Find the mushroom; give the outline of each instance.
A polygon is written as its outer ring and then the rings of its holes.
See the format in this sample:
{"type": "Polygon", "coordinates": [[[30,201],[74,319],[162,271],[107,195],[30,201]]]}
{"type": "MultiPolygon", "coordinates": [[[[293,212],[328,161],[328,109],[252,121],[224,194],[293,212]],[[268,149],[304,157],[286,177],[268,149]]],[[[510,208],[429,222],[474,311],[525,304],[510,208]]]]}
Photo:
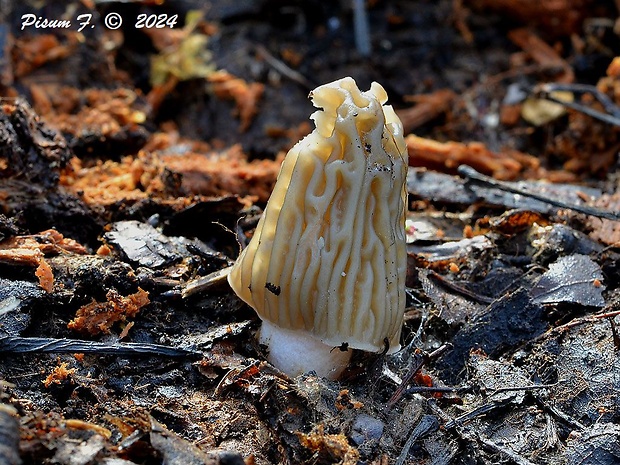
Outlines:
{"type": "Polygon", "coordinates": [[[407,157],[402,125],[391,106],[385,105],[387,94],[380,84],[373,82],[369,91],[361,92],[352,78],[348,77],[319,87],[309,94],[318,110],[311,116],[317,128],[288,151],[273,191],[249,245],[244,249],[231,269],[228,280],[234,292],[257,312],[262,321],[259,342],[268,346],[270,362],[292,377],[313,370],[320,376],[336,379],[348,365],[352,349],[392,353],[400,348],[399,341],[404,312],[406,264],[405,227],[407,157]]]}

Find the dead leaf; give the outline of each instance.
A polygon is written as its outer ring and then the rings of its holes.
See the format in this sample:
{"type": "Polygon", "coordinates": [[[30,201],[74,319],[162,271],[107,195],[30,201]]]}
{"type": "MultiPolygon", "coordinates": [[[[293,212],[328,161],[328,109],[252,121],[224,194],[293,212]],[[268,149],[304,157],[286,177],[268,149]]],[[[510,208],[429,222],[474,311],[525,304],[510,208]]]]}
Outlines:
{"type": "Polygon", "coordinates": [[[544,273],[530,293],[534,303],[547,304],[564,302],[593,307],[605,307],[605,301],[602,294],[606,287],[602,285],[603,277],[600,267],[586,255],[576,254],[562,257],[550,266],[548,271],[544,273]]]}

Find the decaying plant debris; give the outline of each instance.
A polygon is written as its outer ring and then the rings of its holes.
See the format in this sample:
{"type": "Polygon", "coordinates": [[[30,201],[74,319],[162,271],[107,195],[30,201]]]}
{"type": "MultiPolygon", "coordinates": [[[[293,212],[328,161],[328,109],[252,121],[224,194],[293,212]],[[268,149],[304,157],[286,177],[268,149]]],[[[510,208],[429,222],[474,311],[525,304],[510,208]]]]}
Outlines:
{"type": "Polygon", "coordinates": [[[620,287],[618,159],[620,122],[620,57],[618,2],[501,0],[366,2],[372,52],[367,58],[359,11],[346,2],[59,2],[42,7],[36,2],[0,2],[0,376],[0,463],[11,464],[376,464],[614,464],[620,462],[620,287]],[[308,91],[317,85],[351,74],[364,89],[375,79],[385,87],[406,128],[409,154],[407,236],[407,305],[401,351],[395,355],[358,354],[338,383],[308,373],[292,380],[267,363],[263,348],[254,341],[258,317],[227,288],[225,271],[250,239],[275,180],[285,150],[310,131],[308,91]],[[79,33],[74,29],[20,30],[22,14],[33,12],[51,17],[92,13],[95,28],[79,33]],[[180,15],[176,29],[139,30],[130,23],[139,13],[180,15]],[[128,23],[114,31],[104,28],[102,19],[108,12],[119,12],[128,23]]]}

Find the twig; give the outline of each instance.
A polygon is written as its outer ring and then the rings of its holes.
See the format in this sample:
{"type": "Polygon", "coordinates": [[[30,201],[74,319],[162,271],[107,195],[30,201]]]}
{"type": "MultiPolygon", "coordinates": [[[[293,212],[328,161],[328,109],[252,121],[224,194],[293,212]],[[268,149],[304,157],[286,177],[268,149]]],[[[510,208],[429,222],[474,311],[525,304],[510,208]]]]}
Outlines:
{"type": "Polygon", "coordinates": [[[446,343],[441,346],[429,354],[428,353],[427,361],[432,361],[437,359],[447,351],[453,348],[453,345],[450,343],[446,343]]]}
{"type": "Polygon", "coordinates": [[[583,113],[605,122],[616,126],[620,126],[620,108],[605,94],[592,85],[574,84],[548,83],[539,87],[539,97],[559,104],[583,113]],[[551,93],[556,91],[565,91],[580,94],[589,93],[601,104],[607,113],[603,113],[590,107],[575,102],[571,102],[556,98],[551,93]]]}
{"type": "Polygon", "coordinates": [[[620,119],[608,114],[600,112],[589,107],[583,105],[579,103],[566,101],[555,97],[551,95],[543,94],[539,97],[553,102],[563,106],[580,112],[588,115],[594,118],[612,125],[616,126],[620,126],[620,119]]]}
{"type": "Polygon", "coordinates": [[[273,55],[263,46],[259,44],[256,47],[257,54],[268,64],[281,74],[303,86],[309,91],[315,88],[317,86],[313,83],[302,74],[294,70],[273,55]]]}
{"type": "Polygon", "coordinates": [[[544,389],[556,386],[561,383],[566,382],[566,380],[559,380],[555,383],[547,384],[535,384],[523,386],[513,387],[506,387],[495,389],[488,395],[492,396],[495,394],[503,392],[522,391],[527,391],[540,389],[544,389]]]}
{"type": "Polygon", "coordinates": [[[34,337],[30,338],[11,336],[0,337],[0,353],[11,353],[15,354],[32,353],[86,353],[102,355],[135,356],[155,355],[169,357],[202,357],[202,353],[193,351],[155,344],[137,343],[119,343],[109,344],[92,341],[69,339],[39,338],[34,337]]]}
{"type": "Polygon", "coordinates": [[[458,417],[451,420],[445,424],[445,429],[451,429],[461,425],[474,419],[485,414],[503,407],[509,404],[513,401],[514,397],[507,397],[507,398],[483,404],[483,405],[463,414],[458,417]]]}
{"type": "Polygon", "coordinates": [[[574,327],[589,323],[592,323],[602,319],[609,319],[614,318],[620,314],[620,310],[615,311],[606,312],[586,317],[576,318],[562,325],[552,328],[546,332],[538,336],[530,342],[535,342],[540,339],[546,337],[550,334],[561,332],[574,327]]]}
{"type": "Polygon", "coordinates": [[[424,437],[430,433],[436,432],[439,428],[439,423],[436,416],[432,415],[424,415],[418,423],[412,432],[405,444],[394,465],[402,465],[404,464],[410,449],[415,441],[424,437]]]}
{"type": "Polygon", "coordinates": [[[564,82],[574,82],[574,71],[567,61],[560,56],[556,49],[552,47],[531,30],[526,28],[512,29],[508,34],[509,39],[519,47],[526,53],[536,62],[551,70],[557,69],[562,71],[562,75],[555,78],[564,82]]]}
{"type": "Polygon", "coordinates": [[[606,311],[603,313],[586,317],[576,318],[562,325],[552,328],[545,332],[537,336],[528,343],[532,344],[535,343],[542,339],[546,338],[553,334],[560,333],[571,328],[585,324],[595,322],[599,320],[606,319],[611,319],[616,317],[620,315],[620,310],[615,311],[606,311]]]}
{"type": "Polygon", "coordinates": [[[442,286],[446,287],[455,292],[463,296],[472,300],[480,303],[489,304],[493,303],[495,299],[477,294],[475,294],[467,289],[460,286],[454,283],[449,281],[442,276],[432,270],[429,274],[429,276],[439,282],[442,286]]]}
{"type": "Polygon", "coordinates": [[[620,221],[620,214],[615,213],[607,210],[602,210],[597,208],[566,203],[560,200],[550,198],[518,188],[512,186],[507,183],[493,179],[478,172],[473,168],[467,165],[460,165],[457,171],[459,175],[470,181],[483,185],[490,186],[497,189],[531,198],[554,206],[560,208],[569,209],[584,214],[603,218],[615,221],[620,221]]]}
{"type": "MultiPolygon", "coordinates": [[[[216,286],[227,284],[227,278],[233,267],[227,267],[222,269],[212,272],[205,276],[192,280],[185,285],[180,294],[181,294],[182,298],[187,298],[198,293],[204,292],[216,286]]],[[[174,293],[178,295],[178,292],[174,293]]]]}
{"type": "Polygon", "coordinates": [[[406,392],[407,394],[406,388],[425,363],[438,358],[449,349],[452,348],[452,344],[445,344],[429,354],[419,350],[413,354],[411,365],[406,375],[402,380],[402,381],[386,404],[389,411],[402,397],[406,392]]]}
{"type": "Polygon", "coordinates": [[[438,386],[414,386],[405,390],[404,394],[408,395],[418,393],[460,393],[472,391],[473,387],[471,386],[454,387],[438,386]]]}
{"type": "Polygon", "coordinates": [[[387,403],[387,408],[390,409],[398,402],[404,393],[405,389],[426,361],[428,356],[427,354],[421,351],[418,351],[413,354],[411,363],[410,368],[400,384],[395,391],[387,403]]]}
{"type": "Polygon", "coordinates": [[[537,396],[534,396],[535,399],[541,406],[546,412],[559,419],[569,426],[575,430],[585,430],[586,426],[577,420],[571,417],[567,414],[556,407],[550,404],[545,400],[541,399],[537,396]]]}
{"type": "Polygon", "coordinates": [[[409,134],[415,129],[432,120],[451,109],[456,98],[456,94],[451,89],[440,89],[429,94],[417,95],[409,97],[405,96],[405,100],[413,102],[415,105],[409,108],[397,110],[397,114],[402,122],[404,133],[409,134]]]}
{"type": "Polygon", "coordinates": [[[498,453],[505,456],[511,460],[518,465],[535,465],[534,463],[517,454],[508,448],[500,445],[490,440],[491,439],[484,438],[480,435],[477,435],[477,439],[484,445],[489,448],[493,452],[498,453]]]}

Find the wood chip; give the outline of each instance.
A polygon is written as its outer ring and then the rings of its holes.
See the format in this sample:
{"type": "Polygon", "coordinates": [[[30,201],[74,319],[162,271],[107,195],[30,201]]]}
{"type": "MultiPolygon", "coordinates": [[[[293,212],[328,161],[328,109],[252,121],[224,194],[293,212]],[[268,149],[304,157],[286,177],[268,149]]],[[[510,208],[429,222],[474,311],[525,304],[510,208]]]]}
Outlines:
{"type": "Polygon", "coordinates": [[[533,170],[539,168],[539,160],[533,156],[510,149],[504,152],[494,152],[488,149],[483,143],[477,142],[463,143],[451,141],[443,143],[409,134],[406,138],[410,166],[425,167],[442,171],[454,171],[460,164],[467,164],[479,171],[490,175],[497,179],[514,179],[522,172],[528,169],[533,170]]]}
{"type": "Polygon", "coordinates": [[[456,95],[451,89],[441,89],[430,94],[420,95],[414,96],[406,100],[413,101],[416,105],[407,109],[398,110],[397,113],[402,122],[405,134],[409,133],[420,126],[432,120],[443,113],[449,110],[456,96],[456,95]]]}
{"type": "Polygon", "coordinates": [[[118,321],[127,321],[127,318],[135,317],[139,310],[150,302],[147,292],[139,288],[137,292],[126,297],[119,295],[117,291],[113,290],[107,291],[107,302],[98,302],[94,301],[81,307],[77,312],[75,318],[68,323],[67,328],[93,335],[104,333],[109,333],[112,325],[118,321]]]}
{"type": "Polygon", "coordinates": [[[556,78],[556,82],[568,83],[572,83],[575,79],[573,71],[571,67],[557,52],[557,51],[541,39],[533,32],[530,29],[523,28],[510,31],[507,37],[521,48],[537,63],[548,69],[552,70],[557,69],[560,73],[556,78]]]}

